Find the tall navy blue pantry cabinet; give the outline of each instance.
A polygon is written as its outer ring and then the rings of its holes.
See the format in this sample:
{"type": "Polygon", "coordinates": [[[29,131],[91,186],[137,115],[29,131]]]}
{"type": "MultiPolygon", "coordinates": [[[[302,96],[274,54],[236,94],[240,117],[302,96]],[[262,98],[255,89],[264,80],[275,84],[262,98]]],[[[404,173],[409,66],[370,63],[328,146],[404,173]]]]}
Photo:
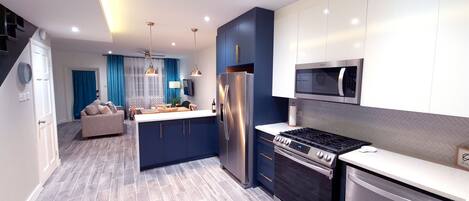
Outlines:
{"type": "MultiPolygon", "coordinates": [[[[230,72],[244,70],[254,73],[254,101],[253,122],[254,126],[266,124],[283,122],[287,121],[288,113],[288,99],[272,97],[272,77],[273,55],[274,12],[272,11],[260,8],[253,8],[245,13],[224,25],[218,28],[216,42],[217,66],[216,70],[218,75],[225,72],[230,72]]],[[[269,164],[261,167],[255,167],[257,178],[265,178],[264,176],[272,177],[273,167],[272,162],[264,163],[260,163],[254,162],[254,165],[259,164],[269,164]],[[262,168],[263,173],[259,174],[259,168],[262,168]]],[[[264,180],[258,179],[260,183],[267,187],[271,191],[274,181],[268,184],[268,179],[264,180]]],[[[258,153],[266,154],[263,152],[254,151],[256,162],[260,157],[258,153]]],[[[264,141],[258,141],[253,144],[256,151],[260,145],[259,143],[264,141]]],[[[254,139],[259,139],[255,136],[254,139]]]]}

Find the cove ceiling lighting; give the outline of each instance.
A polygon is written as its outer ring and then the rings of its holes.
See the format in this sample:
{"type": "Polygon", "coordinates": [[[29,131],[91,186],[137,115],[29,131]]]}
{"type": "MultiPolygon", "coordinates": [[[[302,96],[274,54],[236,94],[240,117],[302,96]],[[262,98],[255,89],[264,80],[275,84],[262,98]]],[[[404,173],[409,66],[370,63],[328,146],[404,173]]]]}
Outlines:
{"type": "Polygon", "coordinates": [[[123,13],[122,10],[123,0],[100,0],[101,6],[105,16],[108,27],[111,33],[115,33],[122,32],[122,27],[121,23],[122,21],[121,19],[122,15],[118,15],[123,13]]]}

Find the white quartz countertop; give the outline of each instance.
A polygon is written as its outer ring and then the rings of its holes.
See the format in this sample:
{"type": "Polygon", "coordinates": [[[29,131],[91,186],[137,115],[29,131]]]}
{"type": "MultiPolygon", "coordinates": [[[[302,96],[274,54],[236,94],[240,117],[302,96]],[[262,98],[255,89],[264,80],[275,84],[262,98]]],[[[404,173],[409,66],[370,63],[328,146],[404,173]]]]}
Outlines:
{"type": "Polygon", "coordinates": [[[344,154],[340,155],[339,159],[346,162],[363,168],[382,175],[424,190],[453,200],[464,201],[469,201],[469,172],[462,170],[415,158],[403,155],[380,149],[375,153],[362,153],[357,150],[344,154]]]}
{"type": "Polygon", "coordinates": [[[198,110],[196,111],[176,112],[159,113],[155,114],[143,114],[135,115],[135,122],[139,123],[144,122],[165,121],[170,120],[187,119],[194,118],[211,117],[216,116],[216,113],[212,113],[212,111],[210,110],[198,110]]]}
{"type": "Polygon", "coordinates": [[[281,132],[283,132],[287,131],[302,128],[300,127],[292,127],[290,126],[286,123],[277,123],[273,124],[259,125],[255,127],[256,129],[269,134],[273,135],[277,135],[281,132]]]}

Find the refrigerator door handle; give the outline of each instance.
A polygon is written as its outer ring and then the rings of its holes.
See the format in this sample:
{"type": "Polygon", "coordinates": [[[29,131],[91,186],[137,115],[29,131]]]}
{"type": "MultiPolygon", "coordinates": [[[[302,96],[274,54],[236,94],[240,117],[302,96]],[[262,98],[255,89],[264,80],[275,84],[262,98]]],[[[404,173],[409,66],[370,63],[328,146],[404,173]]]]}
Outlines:
{"type": "Polygon", "coordinates": [[[228,98],[229,89],[229,85],[225,85],[224,91],[224,95],[223,112],[223,117],[224,121],[223,122],[225,137],[226,140],[229,140],[229,131],[227,123],[227,108],[228,107],[229,112],[231,113],[230,108],[229,110],[229,105],[227,106],[227,102],[228,103],[229,103],[228,98]]]}

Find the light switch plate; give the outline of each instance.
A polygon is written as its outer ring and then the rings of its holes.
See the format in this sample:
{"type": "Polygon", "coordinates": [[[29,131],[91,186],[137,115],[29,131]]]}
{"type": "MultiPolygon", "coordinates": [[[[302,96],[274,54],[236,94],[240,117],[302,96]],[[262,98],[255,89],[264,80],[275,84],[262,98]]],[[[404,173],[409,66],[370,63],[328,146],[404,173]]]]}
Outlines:
{"type": "Polygon", "coordinates": [[[468,170],[469,170],[469,146],[465,145],[467,146],[460,146],[458,149],[457,161],[457,165],[468,170]]]}

